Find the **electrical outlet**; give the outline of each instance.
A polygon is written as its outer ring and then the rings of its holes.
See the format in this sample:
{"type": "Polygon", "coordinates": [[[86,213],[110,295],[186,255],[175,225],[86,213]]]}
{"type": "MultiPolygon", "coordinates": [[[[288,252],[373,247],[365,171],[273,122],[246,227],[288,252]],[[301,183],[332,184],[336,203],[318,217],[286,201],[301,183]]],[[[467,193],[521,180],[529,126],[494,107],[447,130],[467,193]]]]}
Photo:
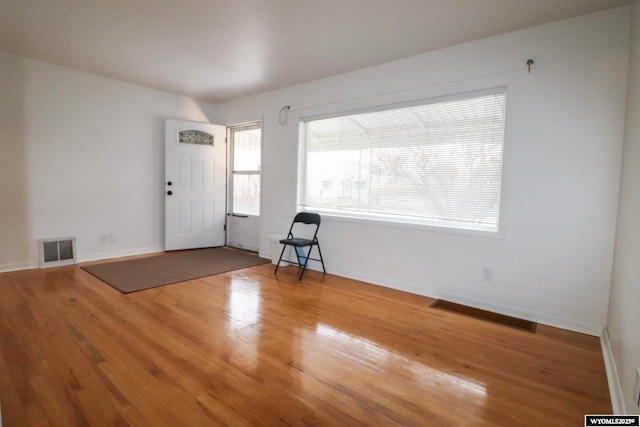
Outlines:
{"type": "Polygon", "coordinates": [[[484,267],[483,269],[482,267],[482,281],[487,282],[489,283],[493,281],[493,269],[488,267],[484,267]]]}
{"type": "Polygon", "coordinates": [[[113,243],[117,243],[118,239],[118,238],[117,234],[111,234],[110,237],[110,242],[113,243]]]}
{"type": "Polygon", "coordinates": [[[107,234],[101,234],[100,237],[100,243],[103,244],[107,244],[109,241],[109,235],[107,234]]]}
{"type": "Polygon", "coordinates": [[[633,397],[637,407],[640,407],[640,369],[639,367],[636,371],[635,384],[633,397]]]}

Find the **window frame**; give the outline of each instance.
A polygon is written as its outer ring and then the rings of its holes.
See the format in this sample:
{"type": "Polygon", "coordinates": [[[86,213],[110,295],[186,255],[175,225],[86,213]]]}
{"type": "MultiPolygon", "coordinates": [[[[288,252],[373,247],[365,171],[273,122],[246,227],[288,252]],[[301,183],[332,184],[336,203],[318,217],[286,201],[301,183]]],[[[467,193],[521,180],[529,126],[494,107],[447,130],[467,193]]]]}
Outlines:
{"type": "MultiPolygon", "coordinates": [[[[258,129],[262,132],[262,122],[251,122],[228,127],[228,134],[227,138],[229,143],[228,151],[229,155],[228,170],[228,185],[231,191],[228,192],[227,205],[228,203],[228,214],[235,216],[246,217],[259,218],[262,211],[262,160],[259,169],[253,170],[235,170],[235,148],[234,133],[244,131],[258,129]],[[257,174],[260,183],[259,214],[254,214],[235,211],[235,207],[233,202],[235,189],[234,178],[237,175],[256,176],[257,174]]],[[[261,134],[260,147],[262,157],[262,136],[261,134]]]]}
{"type": "Polygon", "coordinates": [[[306,133],[306,123],[312,121],[387,110],[472,98],[493,93],[505,93],[505,112],[502,148],[501,171],[497,229],[472,225],[467,228],[460,223],[440,223],[436,220],[420,219],[392,215],[358,212],[349,212],[323,208],[313,208],[314,212],[321,213],[324,218],[340,221],[390,227],[395,227],[503,239],[505,238],[507,209],[508,165],[513,97],[513,83],[509,80],[499,80],[486,84],[478,84],[458,90],[442,90],[434,94],[422,91],[417,91],[421,96],[406,100],[395,100],[391,102],[382,102],[367,106],[329,111],[325,108],[319,109],[324,111],[299,116],[297,121],[298,125],[298,178],[296,206],[298,211],[309,210],[302,203],[306,181],[306,133]]]}

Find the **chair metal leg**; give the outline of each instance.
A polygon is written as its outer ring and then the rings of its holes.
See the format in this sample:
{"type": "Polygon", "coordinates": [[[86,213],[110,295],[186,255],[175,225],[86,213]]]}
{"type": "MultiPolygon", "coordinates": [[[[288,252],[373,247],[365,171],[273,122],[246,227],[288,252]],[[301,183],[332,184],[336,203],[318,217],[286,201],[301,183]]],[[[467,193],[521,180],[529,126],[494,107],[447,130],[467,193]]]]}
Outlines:
{"type": "MultiPolygon", "coordinates": [[[[310,246],[308,251],[305,255],[304,252],[304,247],[300,247],[304,255],[299,254],[298,253],[298,247],[294,246],[294,248],[296,251],[296,256],[298,267],[302,269],[299,276],[299,280],[301,280],[307,267],[309,260],[311,259],[310,256],[314,246],[317,246],[320,257],[321,258],[313,260],[320,260],[323,270],[323,272],[326,273],[326,269],[324,263],[323,258],[319,244],[315,244],[310,246]],[[304,257],[304,263],[301,263],[301,257],[304,257]]],[[[282,250],[278,261],[274,270],[274,274],[277,274],[277,272],[285,251],[288,245],[284,245],[282,250]]]]}
{"type": "Polygon", "coordinates": [[[320,256],[320,260],[323,268],[323,272],[326,273],[325,264],[324,266],[323,258],[319,244],[319,243],[316,245],[320,256]]]}
{"type": "Polygon", "coordinates": [[[283,247],[278,261],[276,264],[275,270],[274,271],[274,275],[277,274],[278,269],[284,253],[287,246],[286,244],[283,244],[283,247]]]}
{"type": "Polygon", "coordinates": [[[309,259],[310,254],[313,247],[314,246],[310,246],[309,249],[308,253],[306,254],[304,266],[302,266],[302,270],[299,277],[299,281],[301,280],[306,269],[309,259]]]}

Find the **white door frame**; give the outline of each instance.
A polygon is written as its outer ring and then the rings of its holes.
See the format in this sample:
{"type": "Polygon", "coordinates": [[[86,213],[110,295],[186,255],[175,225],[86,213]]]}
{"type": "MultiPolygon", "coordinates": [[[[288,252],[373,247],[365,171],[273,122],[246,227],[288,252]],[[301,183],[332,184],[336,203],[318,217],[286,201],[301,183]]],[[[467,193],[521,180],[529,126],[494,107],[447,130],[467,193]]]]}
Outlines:
{"type": "MultiPolygon", "coordinates": [[[[227,229],[227,245],[238,248],[255,252],[259,252],[261,218],[260,214],[256,215],[248,215],[244,213],[234,212],[233,205],[233,185],[234,165],[233,167],[234,152],[232,132],[235,130],[262,128],[262,123],[259,121],[240,124],[228,127],[227,132],[228,147],[227,172],[227,229]]],[[[260,172],[260,182],[262,177],[260,172]]],[[[260,204],[262,207],[262,199],[260,204]]]]}

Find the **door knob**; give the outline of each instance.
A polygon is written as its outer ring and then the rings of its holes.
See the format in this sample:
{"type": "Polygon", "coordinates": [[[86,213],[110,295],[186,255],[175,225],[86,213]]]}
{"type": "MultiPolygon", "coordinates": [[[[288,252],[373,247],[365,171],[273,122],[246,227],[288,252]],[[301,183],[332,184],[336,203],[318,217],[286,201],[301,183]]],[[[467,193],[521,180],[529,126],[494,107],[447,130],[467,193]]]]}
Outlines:
{"type": "Polygon", "coordinates": [[[167,195],[170,195],[168,196],[172,195],[172,191],[167,191],[167,195]]]}

